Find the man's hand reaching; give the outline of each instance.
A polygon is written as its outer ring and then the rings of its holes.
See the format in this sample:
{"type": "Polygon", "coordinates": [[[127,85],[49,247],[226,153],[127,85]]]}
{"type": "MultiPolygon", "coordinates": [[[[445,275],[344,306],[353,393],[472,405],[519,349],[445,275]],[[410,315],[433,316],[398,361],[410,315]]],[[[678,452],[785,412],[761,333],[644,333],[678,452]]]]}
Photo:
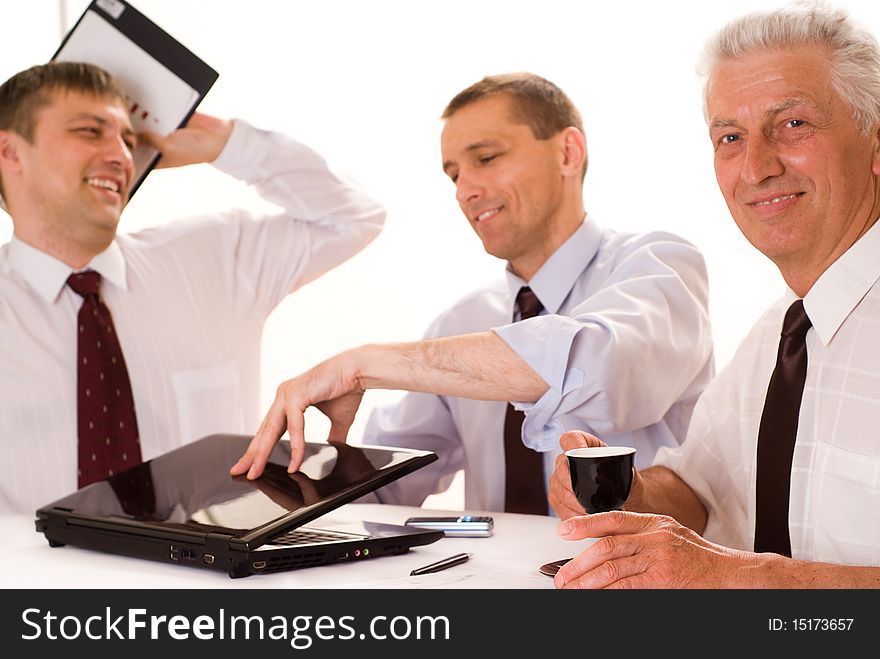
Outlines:
{"type": "Polygon", "coordinates": [[[230,470],[231,475],[247,474],[248,479],[258,478],[262,473],[272,449],[286,430],[290,436],[291,458],[288,468],[289,474],[297,471],[303,459],[304,447],[304,412],[310,406],[315,406],[330,419],[331,425],[327,441],[344,442],[358,410],[364,391],[359,382],[350,354],[346,352],[329,359],[296,378],[286,381],[279,386],[275,399],[260,427],[244,455],[230,470]]]}

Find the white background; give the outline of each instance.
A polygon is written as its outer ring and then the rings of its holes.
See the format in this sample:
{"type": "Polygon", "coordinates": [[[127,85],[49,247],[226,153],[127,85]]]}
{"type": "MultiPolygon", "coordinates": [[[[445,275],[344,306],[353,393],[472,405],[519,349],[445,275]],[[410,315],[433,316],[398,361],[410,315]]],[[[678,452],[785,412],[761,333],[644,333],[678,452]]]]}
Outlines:
{"type": "MultiPolygon", "coordinates": [[[[448,99],[486,74],[525,70],[547,77],[564,89],[583,113],[590,161],[584,193],[587,210],[602,224],[624,231],[668,230],[689,239],[703,251],[709,267],[712,317],[718,367],[722,367],[762,309],[784,291],[776,268],[747,243],[733,224],[715,182],[695,66],[704,40],[728,20],[753,9],[779,5],[751,0],[594,2],[587,0],[447,0],[443,2],[382,0],[135,0],[134,5],[221,73],[199,110],[220,116],[245,118],[257,126],[287,132],[319,150],[336,168],[354,178],[388,207],[386,230],[360,255],[289,297],[269,319],[264,336],[262,407],[270,405],[277,384],[339,351],[362,343],[416,340],[439,312],[470,290],[502,273],[503,263],[485,254],[456,206],[453,186],[441,172],[439,151],[440,114],[448,99]]],[[[121,231],[130,231],[211,209],[262,204],[251,192],[205,165],[151,173],[122,217],[121,231]]],[[[0,42],[0,80],[53,56],[64,28],[72,25],[88,4],[87,0],[0,1],[4,34],[0,42]]],[[[865,0],[836,2],[875,34],[880,32],[880,4],[865,0]]],[[[397,399],[399,392],[368,392],[350,437],[356,441],[372,406],[397,399]]],[[[429,505],[459,508],[464,500],[459,480],[447,494],[431,498],[429,505]]],[[[328,425],[315,410],[306,418],[309,439],[323,439],[328,425]]],[[[0,244],[12,235],[11,221],[0,216],[0,244]]]]}

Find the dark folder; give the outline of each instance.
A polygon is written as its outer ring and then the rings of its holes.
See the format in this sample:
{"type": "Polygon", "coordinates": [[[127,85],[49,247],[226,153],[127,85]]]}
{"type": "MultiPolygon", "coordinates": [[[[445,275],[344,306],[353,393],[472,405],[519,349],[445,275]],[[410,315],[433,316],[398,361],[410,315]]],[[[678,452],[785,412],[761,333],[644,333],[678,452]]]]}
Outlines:
{"type": "MultiPolygon", "coordinates": [[[[164,30],[123,0],[93,0],[62,42],[52,59],[85,62],[99,66],[115,77],[124,90],[133,125],[136,131],[146,130],[166,134],[185,124],[218,77],[218,73],[164,30]]],[[[135,175],[130,192],[132,196],[158,159],[159,153],[145,146],[138,146],[134,151],[135,175]]]]}

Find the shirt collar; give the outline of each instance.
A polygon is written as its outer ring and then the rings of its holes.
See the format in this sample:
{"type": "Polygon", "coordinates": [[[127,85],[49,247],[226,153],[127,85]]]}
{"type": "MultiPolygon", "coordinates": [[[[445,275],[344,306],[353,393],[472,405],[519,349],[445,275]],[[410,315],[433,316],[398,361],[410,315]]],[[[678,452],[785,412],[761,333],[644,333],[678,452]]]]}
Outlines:
{"type": "Polygon", "coordinates": [[[880,259],[876,258],[880,250],[880,221],[878,221],[825,271],[814,284],[804,298],[804,306],[818,336],[824,345],[828,345],[842,324],[880,277],[880,259]]]}
{"type": "MultiPolygon", "coordinates": [[[[58,259],[22,241],[13,235],[8,248],[8,263],[11,269],[15,271],[49,304],[53,304],[63,289],[70,274],[77,271],[58,259]]],[[[101,274],[103,280],[123,289],[127,289],[126,267],[124,257],[115,239],[104,251],[94,257],[83,270],[91,269],[101,274]]]]}
{"type": "Polygon", "coordinates": [[[559,310],[587,264],[591,262],[598,251],[601,240],[601,231],[589,215],[586,215],[582,224],[545,262],[531,280],[527,282],[515,274],[508,268],[506,272],[507,283],[512,299],[515,299],[520,288],[528,285],[537,296],[548,314],[556,314],[559,310]]]}

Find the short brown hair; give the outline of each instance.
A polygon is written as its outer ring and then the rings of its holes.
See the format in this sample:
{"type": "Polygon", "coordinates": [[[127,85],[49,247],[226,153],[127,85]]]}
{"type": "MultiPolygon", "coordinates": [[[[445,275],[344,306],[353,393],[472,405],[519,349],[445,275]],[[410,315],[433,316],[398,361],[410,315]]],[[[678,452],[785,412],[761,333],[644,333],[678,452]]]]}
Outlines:
{"type": "Polygon", "coordinates": [[[60,62],[54,61],[47,64],[35,66],[17,73],[0,86],[0,130],[13,131],[31,142],[33,138],[36,112],[50,101],[49,92],[57,90],[82,92],[101,97],[117,98],[124,102],[125,94],[111,75],[104,70],[94,65],[78,62],[60,62]]]}
{"type": "MultiPolygon", "coordinates": [[[[440,118],[446,120],[466,106],[483,99],[497,95],[504,94],[511,99],[511,119],[516,123],[527,125],[537,140],[547,140],[568,127],[574,127],[584,133],[581,115],[570,99],[557,85],[538,75],[526,72],[518,72],[485,77],[457,94],[447,105],[440,118]]],[[[586,158],[581,173],[582,182],[584,180],[587,168],[586,158]]]]}
{"type": "MultiPolygon", "coordinates": [[[[30,143],[34,140],[35,121],[37,112],[50,101],[50,92],[58,90],[83,92],[99,97],[116,98],[124,103],[126,96],[113,77],[104,70],[94,65],[77,62],[60,62],[54,61],[47,64],[35,66],[15,74],[0,86],[0,130],[17,133],[30,143]]],[[[2,180],[0,180],[0,195],[3,194],[2,180]]]]}
{"type": "Polygon", "coordinates": [[[583,132],[582,120],[579,112],[565,93],[553,83],[535,74],[524,72],[518,72],[485,77],[457,94],[448,104],[441,115],[441,119],[447,119],[464,107],[482,99],[499,94],[507,94],[513,102],[513,120],[529,126],[535,138],[539,140],[546,140],[572,125],[583,132]]]}

